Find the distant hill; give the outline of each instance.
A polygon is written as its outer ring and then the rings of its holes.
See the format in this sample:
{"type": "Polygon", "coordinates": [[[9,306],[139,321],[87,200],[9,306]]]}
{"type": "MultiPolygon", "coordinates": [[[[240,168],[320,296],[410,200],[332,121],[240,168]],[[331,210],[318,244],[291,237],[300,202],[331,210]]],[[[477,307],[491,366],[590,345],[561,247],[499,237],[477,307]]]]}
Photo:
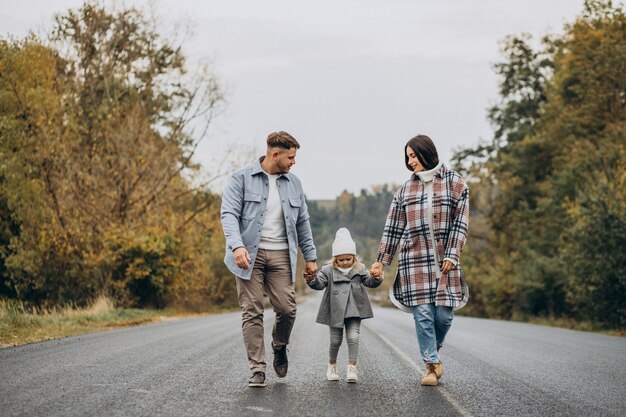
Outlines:
{"type": "Polygon", "coordinates": [[[337,208],[337,201],[335,200],[308,200],[315,203],[320,209],[328,211],[331,211],[337,208]]]}
{"type": "Polygon", "coordinates": [[[388,185],[374,186],[369,190],[362,190],[358,196],[345,191],[334,200],[323,199],[307,201],[314,238],[320,259],[330,259],[332,243],[337,229],[341,227],[348,228],[357,245],[357,253],[367,265],[373,261],[379,243],[386,217],[396,186],[388,185]]]}

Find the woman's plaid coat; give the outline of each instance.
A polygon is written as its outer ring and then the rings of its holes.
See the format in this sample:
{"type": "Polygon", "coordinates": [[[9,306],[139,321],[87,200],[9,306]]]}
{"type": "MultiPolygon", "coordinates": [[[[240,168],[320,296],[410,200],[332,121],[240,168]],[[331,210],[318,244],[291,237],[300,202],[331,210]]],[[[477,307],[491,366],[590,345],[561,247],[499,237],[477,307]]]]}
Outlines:
{"type": "Polygon", "coordinates": [[[394,196],[387,218],[376,259],[386,265],[390,265],[396,253],[398,253],[398,270],[393,287],[393,294],[398,302],[407,307],[432,303],[438,306],[448,306],[457,309],[463,307],[468,300],[469,292],[461,267],[460,254],[467,239],[469,208],[469,193],[467,185],[460,174],[443,165],[433,179],[433,225],[437,251],[440,264],[436,266],[430,234],[426,208],[427,198],[423,181],[415,174],[402,186],[394,196]],[[446,257],[456,261],[456,267],[438,281],[435,267],[441,270],[441,263],[446,257]]]}

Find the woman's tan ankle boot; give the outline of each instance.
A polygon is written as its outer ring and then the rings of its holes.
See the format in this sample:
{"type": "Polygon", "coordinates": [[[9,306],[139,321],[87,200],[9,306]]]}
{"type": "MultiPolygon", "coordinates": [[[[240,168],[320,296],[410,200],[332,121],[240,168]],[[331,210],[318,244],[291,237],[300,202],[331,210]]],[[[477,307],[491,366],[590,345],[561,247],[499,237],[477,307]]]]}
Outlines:
{"type": "Polygon", "coordinates": [[[421,385],[430,386],[436,386],[438,383],[438,379],[435,370],[435,364],[426,363],[426,376],[422,379],[421,384],[421,385]]]}

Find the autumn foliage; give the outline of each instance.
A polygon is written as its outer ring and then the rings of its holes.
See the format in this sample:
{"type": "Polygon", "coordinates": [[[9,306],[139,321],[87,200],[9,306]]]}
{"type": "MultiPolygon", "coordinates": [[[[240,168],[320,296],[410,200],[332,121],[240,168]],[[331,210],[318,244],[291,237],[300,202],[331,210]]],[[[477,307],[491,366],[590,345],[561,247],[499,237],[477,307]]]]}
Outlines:
{"type": "Polygon", "coordinates": [[[212,72],[190,73],[180,47],[162,38],[155,23],[133,8],[111,11],[91,2],[57,17],[49,40],[44,41],[32,35],[22,40],[0,40],[0,295],[42,305],[74,304],[84,305],[102,294],[113,298],[119,305],[163,307],[173,305],[194,308],[233,302],[233,279],[228,280],[222,263],[223,239],[218,218],[220,199],[194,180],[198,168],[192,160],[199,140],[223,98],[212,72]]]}
{"type": "Polygon", "coordinates": [[[457,164],[464,166],[470,179],[472,218],[468,250],[463,261],[474,298],[469,307],[473,313],[491,317],[520,318],[537,316],[588,321],[623,330],[626,325],[626,141],[626,16],[621,6],[612,6],[611,2],[586,1],[582,15],[572,24],[566,26],[563,37],[546,37],[538,51],[531,48],[528,36],[511,36],[502,43],[505,61],[494,66],[501,78],[499,103],[491,109],[489,115],[496,132],[493,141],[457,153],[457,164]]]}
{"type": "MultiPolygon", "coordinates": [[[[122,306],[199,308],[236,303],[234,280],[222,263],[224,244],[219,219],[220,198],[196,180],[199,167],[192,161],[198,143],[223,97],[212,72],[191,73],[179,46],[162,37],[156,23],[134,8],[111,11],[89,1],[82,7],[57,17],[49,40],[30,36],[22,40],[0,40],[0,296],[46,306],[68,303],[84,305],[104,294],[122,306]]],[[[536,317],[584,321],[622,330],[626,327],[626,17],[622,7],[607,1],[586,1],[581,15],[559,36],[548,36],[535,48],[527,35],[511,36],[502,42],[503,61],[493,67],[500,77],[499,100],[487,113],[494,128],[494,137],[476,146],[456,151],[453,166],[464,173],[470,186],[470,235],[461,260],[472,295],[465,313],[509,319],[536,317]]],[[[336,228],[349,227],[366,264],[372,261],[395,186],[381,186],[356,196],[345,192],[333,202],[310,202],[311,221],[321,260],[328,257],[336,228]]]]}

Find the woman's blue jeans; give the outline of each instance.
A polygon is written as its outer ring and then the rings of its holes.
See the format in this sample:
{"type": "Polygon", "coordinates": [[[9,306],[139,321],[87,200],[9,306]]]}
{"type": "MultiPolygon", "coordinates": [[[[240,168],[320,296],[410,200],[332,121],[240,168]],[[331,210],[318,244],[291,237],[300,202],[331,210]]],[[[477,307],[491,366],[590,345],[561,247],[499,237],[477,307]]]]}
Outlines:
{"type": "Polygon", "coordinates": [[[439,363],[438,350],[443,344],[446,335],[451,326],[454,315],[452,307],[435,306],[434,304],[424,304],[412,307],[412,311],[415,323],[418,342],[422,360],[426,363],[439,363]]]}

